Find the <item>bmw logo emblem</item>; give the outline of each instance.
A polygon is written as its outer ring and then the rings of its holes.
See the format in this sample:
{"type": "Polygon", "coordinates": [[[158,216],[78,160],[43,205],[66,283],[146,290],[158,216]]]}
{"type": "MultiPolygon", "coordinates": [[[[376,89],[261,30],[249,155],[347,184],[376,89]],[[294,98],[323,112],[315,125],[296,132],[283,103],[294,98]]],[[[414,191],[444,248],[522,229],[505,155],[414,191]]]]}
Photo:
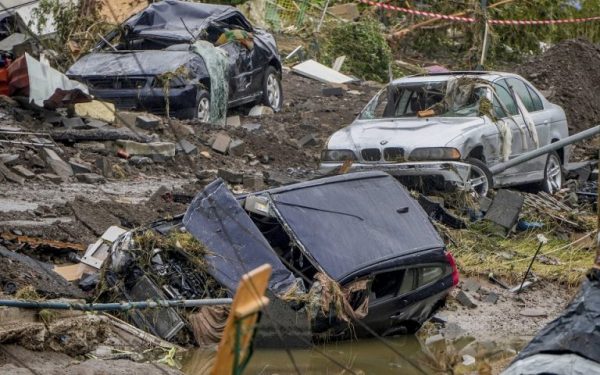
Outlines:
{"type": "Polygon", "coordinates": [[[380,140],[380,145],[385,145],[389,142],[386,140],[382,140],[381,142],[380,140]]]}

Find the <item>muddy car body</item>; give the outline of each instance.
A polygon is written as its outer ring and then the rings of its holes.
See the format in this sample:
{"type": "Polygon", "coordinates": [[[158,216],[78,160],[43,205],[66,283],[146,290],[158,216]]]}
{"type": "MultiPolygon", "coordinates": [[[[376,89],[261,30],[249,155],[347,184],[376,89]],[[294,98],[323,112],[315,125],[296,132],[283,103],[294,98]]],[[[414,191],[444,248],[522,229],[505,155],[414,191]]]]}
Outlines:
{"type": "Polygon", "coordinates": [[[337,168],[347,160],[352,160],[352,170],[378,169],[387,171],[409,184],[419,183],[445,190],[449,188],[472,189],[481,194],[486,194],[491,187],[497,187],[540,182],[546,191],[557,191],[562,183],[561,165],[568,162],[569,148],[563,148],[559,152],[542,156],[493,176],[489,173],[489,167],[518,156],[526,152],[567,137],[568,131],[565,113],[559,106],[551,103],[527,81],[515,74],[492,72],[454,72],[406,77],[394,81],[376,95],[351,125],[336,132],[329,139],[321,159],[321,170],[328,171],[337,168]]]}
{"type": "Polygon", "coordinates": [[[198,41],[205,41],[212,44],[227,56],[226,76],[222,79],[228,82],[227,106],[231,107],[254,102],[262,102],[276,110],[280,109],[282,103],[281,78],[281,64],[273,36],[265,31],[253,27],[236,8],[228,6],[194,3],[175,0],[166,0],[153,4],[124,22],[120,28],[108,34],[89,54],[84,56],[71,66],[67,73],[69,77],[88,84],[91,94],[101,99],[112,102],[120,109],[143,110],[164,115],[168,98],[171,115],[183,118],[199,118],[206,121],[211,104],[211,64],[215,64],[194,51],[193,44],[198,41]]]}
{"type": "Polygon", "coordinates": [[[350,336],[350,330],[345,323],[351,322],[357,335],[369,335],[369,329],[384,335],[416,330],[442,304],[451,287],[458,283],[458,274],[453,260],[422,208],[392,176],[381,172],[363,172],[300,183],[236,198],[228,191],[224,181],[216,180],[194,199],[182,221],[186,229],[209,248],[212,254],[206,258],[212,276],[230,291],[234,291],[238,281],[245,271],[266,262],[274,268],[269,288],[276,296],[305,301],[307,296],[320,295],[326,308],[310,312],[308,304],[295,304],[309,311],[313,333],[325,332],[329,335],[350,336]],[[340,286],[348,303],[346,308],[336,312],[329,310],[328,297],[318,293],[330,282],[340,286]]]}

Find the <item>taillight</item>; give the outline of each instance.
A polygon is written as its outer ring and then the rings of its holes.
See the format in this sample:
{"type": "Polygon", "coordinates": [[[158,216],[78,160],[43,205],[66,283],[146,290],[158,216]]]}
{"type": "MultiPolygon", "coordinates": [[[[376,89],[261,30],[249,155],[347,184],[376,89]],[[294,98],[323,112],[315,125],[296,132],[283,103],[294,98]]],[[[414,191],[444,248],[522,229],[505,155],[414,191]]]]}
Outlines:
{"type": "Polygon", "coordinates": [[[459,274],[456,262],[453,256],[448,250],[445,254],[448,261],[452,268],[452,285],[454,286],[458,285],[459,281],[459,274]]]}

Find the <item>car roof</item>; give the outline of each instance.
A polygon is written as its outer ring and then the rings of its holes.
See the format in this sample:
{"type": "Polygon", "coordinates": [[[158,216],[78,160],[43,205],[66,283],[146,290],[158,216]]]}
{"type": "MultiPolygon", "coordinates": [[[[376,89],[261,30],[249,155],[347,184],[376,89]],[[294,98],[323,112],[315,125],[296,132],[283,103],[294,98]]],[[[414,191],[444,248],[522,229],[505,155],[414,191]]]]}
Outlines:
{"type": "Polygon", "coordinates": [[[464,76],[483,79],[490,81],[494,81],[499,78],[504,77],[520,77],[517,75],[512,73],[492,71],[450,71],[452,72],[418,74],[404,77],[393,80],[392,84],[414,83],[421,82],[437,82],[449,80],[451,78],[459,76],[464,76]]]}

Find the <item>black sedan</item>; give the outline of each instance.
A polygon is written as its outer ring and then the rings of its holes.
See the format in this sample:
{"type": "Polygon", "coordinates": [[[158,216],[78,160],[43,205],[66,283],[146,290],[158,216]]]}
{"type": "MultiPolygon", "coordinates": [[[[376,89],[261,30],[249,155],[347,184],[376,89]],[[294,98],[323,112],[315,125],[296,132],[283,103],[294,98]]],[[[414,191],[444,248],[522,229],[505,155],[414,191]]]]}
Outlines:
{"type": "Polygon", "coordinates": [[[112,102],[120,109],[148,111],[164,115],[168,110],[170,115],[181,118],[196,118],[206,122],[214,122],[223,119],[227,108],[252,103],[263,103],[277,112],[282,106],[281,63],[273,36],[265,31],[254,28],[236,8],[228,6],[194,3],[175,0],[166,0],[152,4],[144,10],[128,19],[117,29],[105,36],[92,52],[84,56],[71,66],[67,73],[70,78],[83,82],[89,86],[91,94],[100,99],[112,102]]]}

